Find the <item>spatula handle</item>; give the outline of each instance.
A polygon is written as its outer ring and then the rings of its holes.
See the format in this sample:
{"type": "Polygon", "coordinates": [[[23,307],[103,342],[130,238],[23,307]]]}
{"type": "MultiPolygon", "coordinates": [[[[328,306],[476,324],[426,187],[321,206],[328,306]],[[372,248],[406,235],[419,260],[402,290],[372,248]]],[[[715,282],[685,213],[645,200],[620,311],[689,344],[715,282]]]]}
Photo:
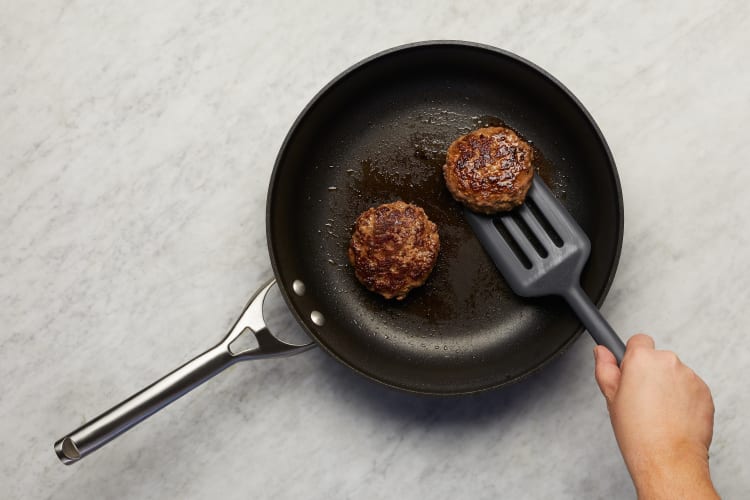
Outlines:
{"type": "Polygon", "coordinates": [[[596,306],[578,284],[565,291],[563,296],[597,344],[607,347],[614,354],[619,366],[625,353],[625,345],[620,338],[601,314],[596,306]]]}

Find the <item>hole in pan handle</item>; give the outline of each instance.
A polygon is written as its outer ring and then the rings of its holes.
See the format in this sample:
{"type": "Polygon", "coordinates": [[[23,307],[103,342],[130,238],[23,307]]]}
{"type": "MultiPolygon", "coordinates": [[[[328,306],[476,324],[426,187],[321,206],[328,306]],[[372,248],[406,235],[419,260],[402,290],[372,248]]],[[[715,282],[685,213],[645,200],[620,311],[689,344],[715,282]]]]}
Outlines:
{"type": "Polygon", "coordinates": [[[57,441],[54,446],[58,458],[66,465],[74,463],[99,448],[196,387],[238,361],[288,356],[300,353],[314,347],[314,342],[301,345],[287,343],[274,337],[267,328],[263,315],[263,302],[276,281],[271,279],[249,301],[239,318],[222,341],[123,402],[113,407],[57,441]],[[256,337],[258,346],[232,353],[230,344],[248,332],[256,337]]]}

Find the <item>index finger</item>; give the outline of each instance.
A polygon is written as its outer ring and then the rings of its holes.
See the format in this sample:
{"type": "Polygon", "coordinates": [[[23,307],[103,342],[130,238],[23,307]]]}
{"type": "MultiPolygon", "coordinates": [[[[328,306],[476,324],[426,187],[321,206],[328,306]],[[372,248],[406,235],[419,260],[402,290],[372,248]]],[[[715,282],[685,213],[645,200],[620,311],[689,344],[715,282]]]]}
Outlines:
{"type": "Polygon", "coordinates": [[[626,350],[629,350],[638,348],[655,349],[655,344],[653,338],[645,334],[636,334],[629,338],[627,343],[626,350]]]}

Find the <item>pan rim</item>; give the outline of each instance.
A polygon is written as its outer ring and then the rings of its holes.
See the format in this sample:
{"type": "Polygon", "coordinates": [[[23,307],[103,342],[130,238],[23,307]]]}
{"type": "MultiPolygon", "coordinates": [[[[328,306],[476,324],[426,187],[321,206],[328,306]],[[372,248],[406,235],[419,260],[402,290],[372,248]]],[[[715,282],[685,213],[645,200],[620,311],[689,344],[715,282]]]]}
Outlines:
{"type": "MultiPolygon", "coordinates": [[[[271,233],[272,203],[272,193],[277,182],[282,161],[288,146],[300,125],[313,107],[337,85],[351,74],[374,61],[401,52],[428,47],[457,47],[482,50],[505,57],[532,70],[561,91],[577,108],[590,126],[603,150],[610,165],[617,205],[617,235],[616,248],[612,258],[604,285],[597,297],[592,297],[592,301],[599,307],[603,304],[614,280],[621,255],[624,232],[624,203],[621,185],[615,161],[608,144],[592,115],[575,95],[563,84],[548,72],[532,62],[512,52],[485,44],[459,40],[427,40],[400,45],[376,53],[352,65],[337,75],[316,93],[302,110],[292,124],[283,141],[275,160],[267,191],[265,220],[267,244],[273,272],[278,281],[280,274],[279,263],[276,258],[276,247],[271,233]]],[[[300,312],[295,306],[287,283],[279,282],[279,289],[284,301],[295,319],[315,343],[335,359],[351,369],[369,379],[389,387],[414,394],[445,397],[467,395],[487,391],[516,383],[534,374],[567,351],[585,330],[580,322],[576,330],[560,348],[525,373],[509,379],[467,390],[436,391],[430,390],[423,390],[386,381],[354,365],[340,356],[319,340],[318,334],[311,329],[300,312]]]]}

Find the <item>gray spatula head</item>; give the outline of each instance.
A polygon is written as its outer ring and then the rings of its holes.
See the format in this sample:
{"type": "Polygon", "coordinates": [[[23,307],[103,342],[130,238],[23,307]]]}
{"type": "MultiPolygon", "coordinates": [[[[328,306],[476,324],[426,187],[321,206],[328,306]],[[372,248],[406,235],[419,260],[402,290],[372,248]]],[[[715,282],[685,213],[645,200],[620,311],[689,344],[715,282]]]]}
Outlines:
{"type": "Polygon", "coordinates": [[[525,297],[556,295],[564,297],[595,340],[613,351],[619,363],[626,347],[580,287],[580,274],[590,254],[590,241],[581,228],[555,197],[539,176],[535,175],[533,182],[523,205],[511,211],[490,216],[475,213],[465,208],[465,216],[485,249],[515,293],[525,297]]]}

